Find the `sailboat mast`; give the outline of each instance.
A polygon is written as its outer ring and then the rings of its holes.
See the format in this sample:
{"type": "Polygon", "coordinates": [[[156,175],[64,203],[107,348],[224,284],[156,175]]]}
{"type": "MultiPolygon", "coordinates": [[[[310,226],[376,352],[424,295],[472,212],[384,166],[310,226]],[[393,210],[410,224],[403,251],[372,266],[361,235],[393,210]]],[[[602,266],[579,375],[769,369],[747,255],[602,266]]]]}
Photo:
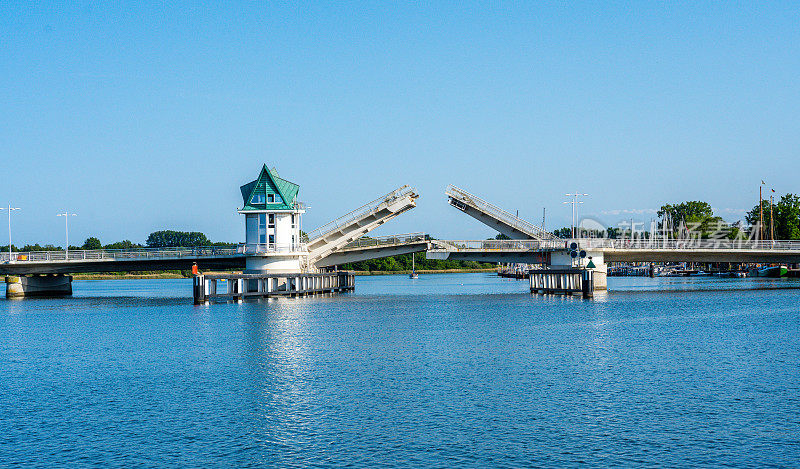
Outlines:
{"type": "Polygon", "coordinates": [[[774,228],[773,207],[773,195],[770,195],[770,236],[772,241],[774,241],[774,228]]]}

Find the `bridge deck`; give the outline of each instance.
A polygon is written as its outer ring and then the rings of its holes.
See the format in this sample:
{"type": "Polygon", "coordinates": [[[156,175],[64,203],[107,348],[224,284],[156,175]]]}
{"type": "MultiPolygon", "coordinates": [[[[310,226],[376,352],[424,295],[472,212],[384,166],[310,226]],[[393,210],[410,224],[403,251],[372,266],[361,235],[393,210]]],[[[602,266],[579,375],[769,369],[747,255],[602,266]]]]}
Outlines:
{"type": "Polygon", "coordinates": [[[433,258],[475,260],[506,262],[524,262],[537,263],[542,261],[541,253],[565,251],[571,242],[576,242],[580,248],[592,252],[603,253],[604,262],[719,262],[752,263],[800,263],[800,241],[709,240],[698,239],[682,240],[579,239],[571,240],[564,239],[547,241],[525,240],[481,240],[433,241],[428,256],[433,258]]]}
{"type": "Polygon", "coordinates": [[[12,253],[9,260],[9,253],[0,253],[0,275],[14,275],[60,273],[109,272],[145,271],[156,270],[189,270],[195,262],[202,269],[228,269],[243,268],[245,264],[245,256],[237,246],[220,247],[172,248],[145,248],[130,250],[93,250],[51,251],[12,253]]]}
{"type": "Polygon", "coordinates": [[[514,239],[554,240],[555,236],[544,229],[506,211],[499,207],[456,186],[450,185],[445,192],[451,205],[494,229],[514,239]]]}
{"type": "Polygon", "coordinates": [[[309,265],[326,266],[319,262],[388,221],[405,212],[415,207],[415,201],[418,195],[414,189],[408,186],[403,186],[366,204],[351,212],[308,233],[307,249],[309,254],[307,260],[309,265]]]}
{"type": "MultiPolygon", "coordinates": [[[[748,263],[800,263],[800,241],[702,240],[557,239],[553,240],[433,240],[424,232],[371,238],[364,237],[351,242],[317,262],[319,268],[381,257],[427,251],[430,258],[443,259],[477,260],[487,262],[510,262],[547,263],[551,253],[566,251],[571,241],[590,252],[602,253],[604,262],[725,262],[748,263]]],[[[0,275],[167,270],[189,270],[195,262],[200,269],[244,269],[246,255],[242,246],[221,247],[163,248],[124,250],[88,250],[15,253],[0,253],[0,275]]]]}
{"type": "Polygon", "coordinates": [[[342,248],[330,254],[316,263],[317,267],[327,267],[366,260],[425,251],[429,249],[429,236],[424,233],[411,233],[377,237],[362,237],[346,245],[342,248]]]}

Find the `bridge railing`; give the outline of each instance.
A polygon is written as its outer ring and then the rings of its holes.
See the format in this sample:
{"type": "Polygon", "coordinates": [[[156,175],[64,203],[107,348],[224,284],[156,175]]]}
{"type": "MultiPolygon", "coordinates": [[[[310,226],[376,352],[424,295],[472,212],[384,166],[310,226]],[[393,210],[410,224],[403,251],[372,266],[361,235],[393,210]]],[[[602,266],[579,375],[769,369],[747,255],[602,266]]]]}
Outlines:
{"type": "Polygon", "coordinates": [[[537,240],[432,240],[431,242],[435,249],[454,251],[470,250],[477,251],[502,251],[509,250],[532,251],[552,249],[565,249],[565,244],[563,240],[547,240],[543,241],[537,240]]]}
{"type": "Polygon", "coordinates": [[[617,239],[597,238],[585,238],[567,241],[567,243],[574,241],[578,243],[581,249],[591,248],[630,250],[769,250],[800,251],[800,241],[790,240],[777,240],[773,241],[767,240],[737,239],[702,239],[698,238],[676,239],[667,239],[655,237],[653,238],[617,239]]]}
{"type": "Polygon", "coordinates": [[[348,226],[355,221],[368,216],[380,207],[384,203],[390,203],[400,198],[409,196],[416,197],[415,189],[407,185],[401,187],[358,208],[334,220],[307,233],[307,239],[310,243],[340,228],[348,226]]]}
{"type": "Polygon", "coordinates": [[[520,251],[559,250],[568,249],[573,242],[581,249],[655,250],[771,250],[800,251],[800,241],[787,240],[779,241],[738,240],[718,239],[686,239],[682,240],[646,239],[624,239],[583,238],[579,239],[531,240],[432,240],[433,249],[456,251],[464,250],[483,251],[498,251],[509,250],[520,251]]]}
{"type": "Polygon", "coordinates": [[[453,199],[470,205],[481,210],[499,220],[520,231],[544,240],[556,239],[554,235],[537,226],[506,211],[499,207],[456,186],[449,185],[445,193],[453,199]]]}
{"type": "Polygon", "coordinates": [[[267,243],[247,244],[241,243],[238,248],[238,252],[241,254],[251,254],[274,253],[307,252],[307,246],[303,243],[267,243]]]}
{"type": "Polygon", "coordinates": [[[426,241],[430,238],[426,233],[408,233],[406,234],[401,234],[378,237],[362,237],[344,246],[341,250],[376,247],[402,245],[426,241]]]}
{"type": "Polygon", "coordinates": [[[214,246],[210,247],[175,247],[153,248],[140,248],[125,250],[84,250],[54,251],[8,252],[0,252],[0,262],[48,262],[59,262],[113,260],[165,259],[188,257],[222,257],[240,255],[238,246],[214,246]]]}

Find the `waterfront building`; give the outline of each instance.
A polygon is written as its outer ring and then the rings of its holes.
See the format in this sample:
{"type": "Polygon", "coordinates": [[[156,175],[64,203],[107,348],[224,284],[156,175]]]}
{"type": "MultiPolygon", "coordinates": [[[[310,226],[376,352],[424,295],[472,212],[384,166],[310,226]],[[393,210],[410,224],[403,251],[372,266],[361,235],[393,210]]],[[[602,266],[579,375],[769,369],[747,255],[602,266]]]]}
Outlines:
{"type": "Polygon", "coordinates": [[[245,216],[245,242],[243,249],[248,256],[246,260],[246,271],[251,272],[300,272],[303,266],[301,260],[307,256],[301,238],[301,218],[305,211],[304,205],[298,199],[299,185],[279,177],[275,168],[270,169],[264,164],[257,179],[240,187],[244,205],[237,211],[245,216]]]}

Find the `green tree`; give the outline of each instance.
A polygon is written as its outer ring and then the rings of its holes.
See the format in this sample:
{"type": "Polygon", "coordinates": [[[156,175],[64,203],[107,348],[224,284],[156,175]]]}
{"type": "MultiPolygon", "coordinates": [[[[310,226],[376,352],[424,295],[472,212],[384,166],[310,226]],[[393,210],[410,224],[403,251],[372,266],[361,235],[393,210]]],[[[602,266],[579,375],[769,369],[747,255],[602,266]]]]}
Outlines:
{"type": "MultiPolygon", "coordinates": [[[[412,260],[412,254],[401,255],[384,258],[366,260],[339,266],[343,270],[370,271],[406,271],[411,270],[412,260]]],[[[472,261],[463,261],[443,260],[427,259],[424,253],[415,253],[414,256],[417,270],[451,270],[468,269],[493,268],[495,264],[487,263],[480,263],[472,261]]]]}
{"type": "MultiPolygon", "coordinates": [[[[770,239],[771,233],[770,234],[771,225],[774,221],[774,238],[782,240],[793,240],[800,239],[800,197],[794,194],[788,193],[770,208],[770,200],[763,200],[762,205],[764,222],[762,239],[770,239]]],[[[746,221],[752,225],[758,224],[760,220],[760,216],[759,205],[755,205],[745,216],[746,221]]]]}
{"type": "Polygon", "coordinates": [[[689,201],[676,204],[664,204],[656,214],[660,217],[668,216],[673,222],[676,225],[682,221],[687,223],[700,221],[714,217],[712,206],[706,202],[700,201],[689,201]]]}
{"type": "Polygon", "coordinates": [[[557,237],[562,238],[572,238],[572,228],[570,227],[563,227],[554,231],[553,230],[553,234],[557,237]]]}
{"type": "Polygon", "coordinates": [[[616,239],[621,237],[621,232],[620,228],[616,227],[608,227],[606,230],[606,236],[610,239],[616,239]]]}
{"type": "Polygon", "coordinates": [[[185,232],[169,230],[164,230],[151,233],[146,240],[147,247],[188,247],[207,246],[211,245],[211,241],[202,233],[198,232],[185,232]]]}
{"type": "Polygon", "coordinates": [[[658,217],[666,217],[670,219],[672,228],[677,233],[678,228],[683,224],[688,228],[692,229],[696,233],[702,238],[722,235],[726,237],[731,237],[733,231],[730,225],[718,216],[714,215],[712,207],[709,203],[702,201],[687,201],[677,204],[669,204],[663,205],[657,213],[658,217]]]}
{"type": "Polygon", "coordinates": [[[80,249],[89,250],[95,250],[102,249],[102,244],[98,238],[94,237],[88,237],[85,241],[80,249]]]}
{"type": "MultiPolygon", "coordinates": [[[[757,203],[750,211],[746,213],[745,220],[751,225],[757,225],[760,221],[761,212],[757,203]]],[[[765,226],[770,226],[770,202],[767,198],[767,200],[762,200],[761,207],[763,210],[764,222],[765,226]]]]}
{"type": "Polygon", "coordinates": [[[62,251],[63,247],[51,245],[53,244],[40,245],[37,243],[32,245],[31,244],[27,244],[20,249],[20,252],[25,252],[46,251],[62,251]]]}
{"type": "Polygon", "coordinates": [[[134,249],[143,247],[142,245],[133,243],[129,240],[119,241],[114,243],[108,244],[104,246],[104,249],[115,250],[123,250],[134,249]]]}
{"type": "Polygon", "coordinates": [[[775,216],[776,220],[776,238],[792,240],[800,239],[800,197],[793,194],[786,194],[781,199],[777,205],[777,212],[775,216]]]}

